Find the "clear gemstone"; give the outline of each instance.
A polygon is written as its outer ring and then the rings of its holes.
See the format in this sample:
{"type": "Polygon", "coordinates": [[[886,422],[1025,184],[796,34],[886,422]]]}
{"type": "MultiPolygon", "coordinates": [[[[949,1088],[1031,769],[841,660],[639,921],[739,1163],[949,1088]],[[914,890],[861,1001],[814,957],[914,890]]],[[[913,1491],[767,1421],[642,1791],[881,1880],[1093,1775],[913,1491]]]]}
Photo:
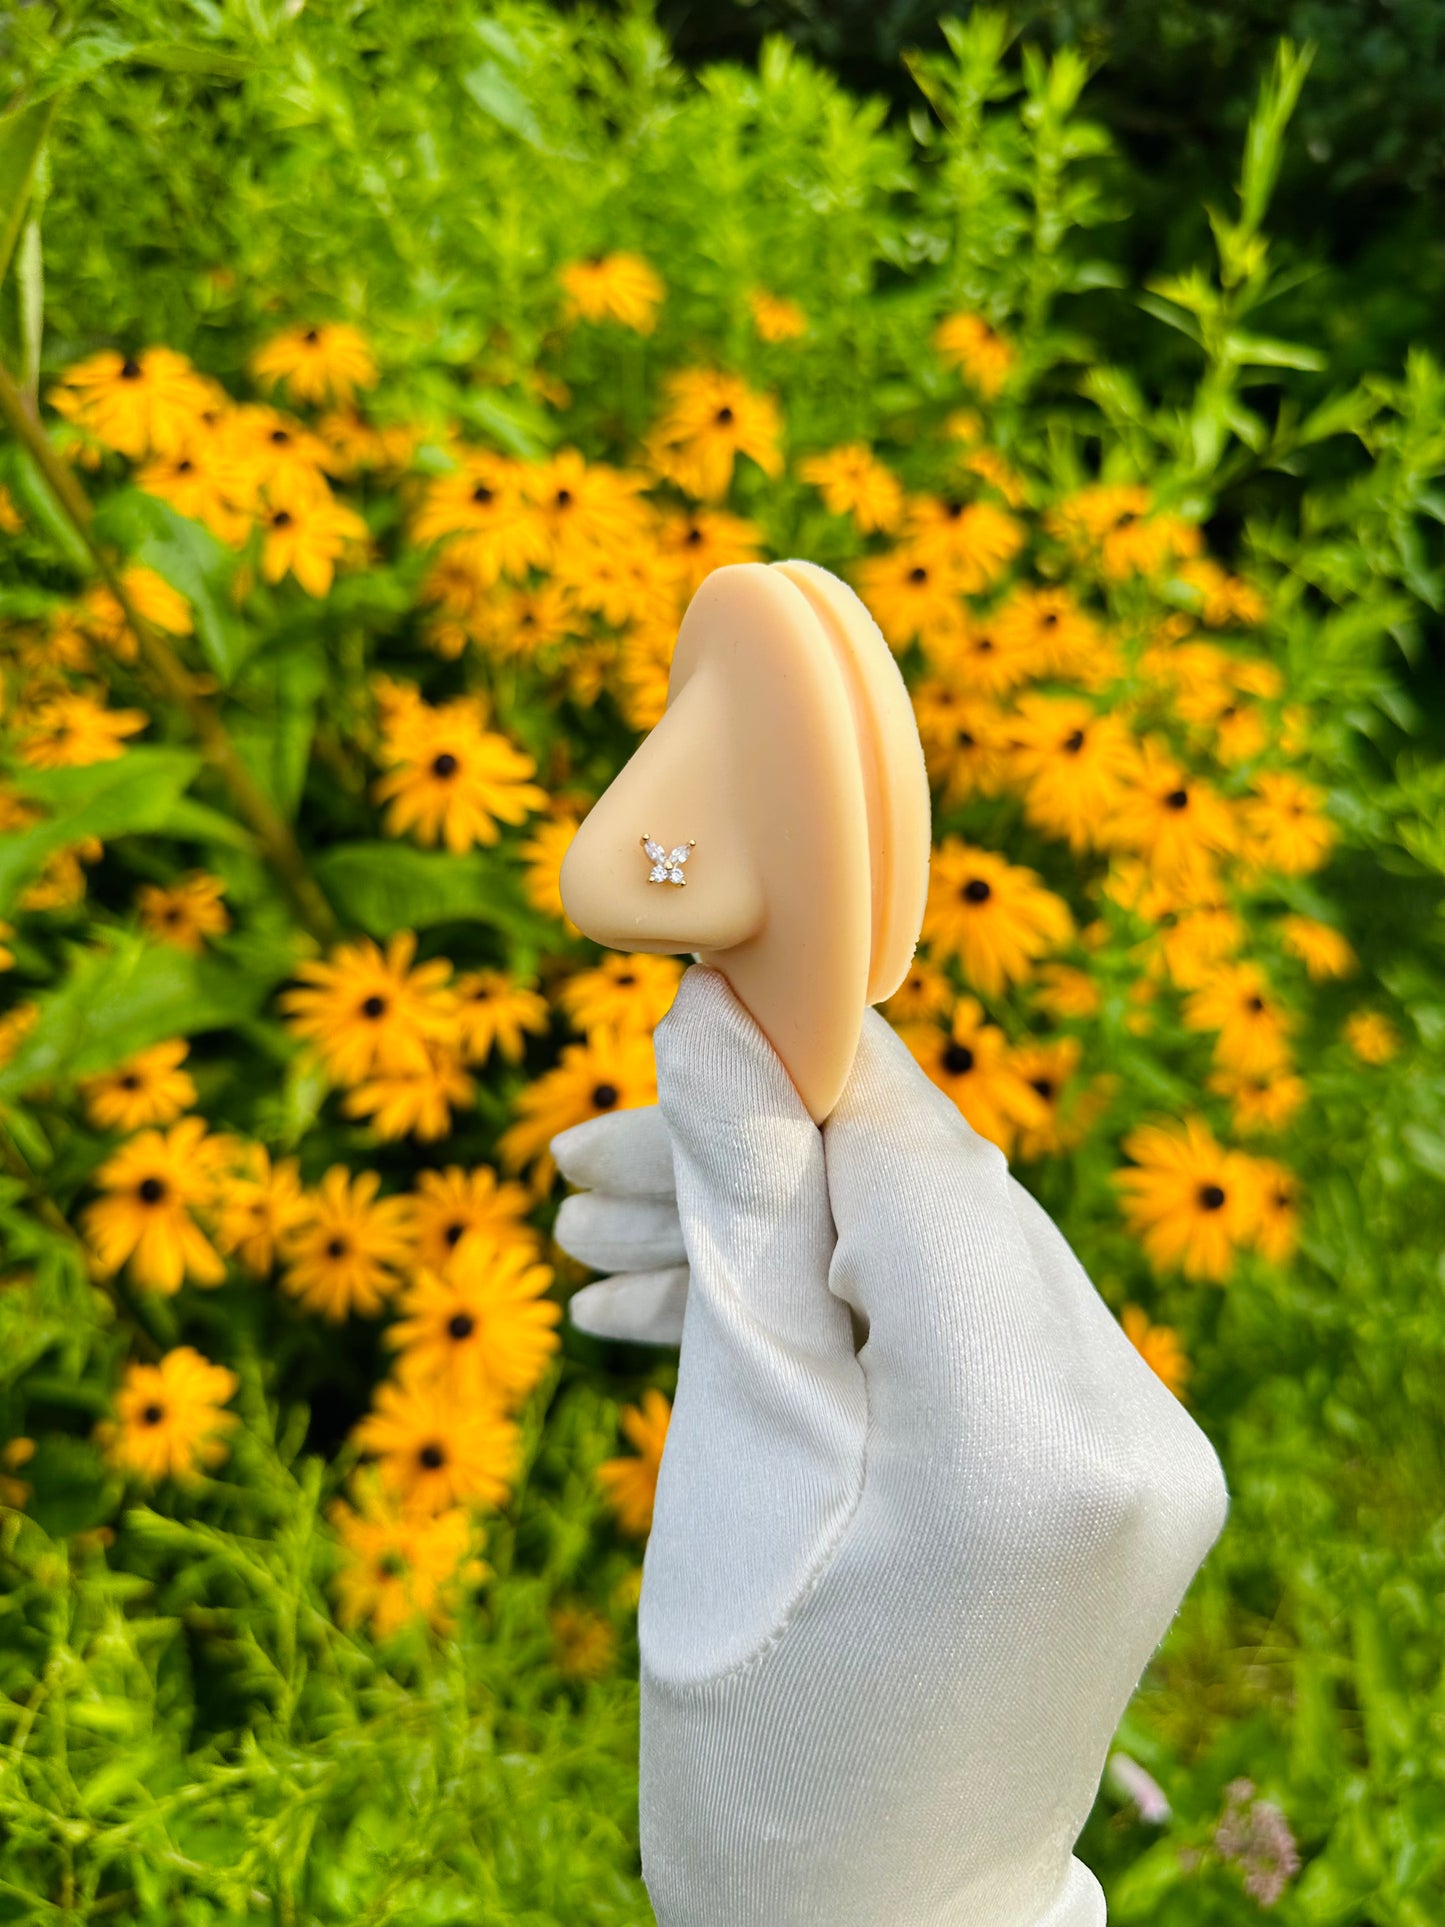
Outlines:
{"type": "Polygon", "coordinates": [[[691,845],[685,844],[673,848],[668,859],[669,863],[675,866],[682,865],[686,863],[690,854],[691,845]]]}
{"type": "Polygon", "coordinates": [[[669,873],[667,867],[663,862],[653,865],[648,879],[653,882],[664,882],[669,880],[669,873]]]}
{"type": "Polygon", "coordinates": [[[681,867],[673,867],[668,874],[669,882],[680,885],[685,883],[685,877],[681,867]]]}
{"type": "Polygon", "coordinates": [[[666,853],[662,846],[652,839],[648,837],[644,843],[645,854],[654,863],[660,863],[664,861],[666,853]]]}

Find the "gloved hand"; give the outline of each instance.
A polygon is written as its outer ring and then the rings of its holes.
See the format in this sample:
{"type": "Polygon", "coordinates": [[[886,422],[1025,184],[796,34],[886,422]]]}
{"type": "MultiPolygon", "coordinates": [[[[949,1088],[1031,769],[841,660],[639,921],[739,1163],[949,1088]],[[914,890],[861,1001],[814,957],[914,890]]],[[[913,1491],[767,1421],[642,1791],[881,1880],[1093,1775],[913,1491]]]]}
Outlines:
{"type": "MultiPolygon", "coordinates": [[[[1123,1335],[1057,1229],[872,1011],[841,1103],[821,1131],[812,1123],[772,1048],[719,973],[694,966],[656,1037],[661,1110],[670,1144],[681,1246],[665,1195],[668,1152],[655,1121],[601,1120],[560,1136],[554,1153],[568,1175],[634,1195],[568,1200],[558,1234],[574,1253],[637,1273],[689,1262],[678,1384],[641,1585],[640,1821],[643,1871],[660,1927],[1098,1927],[1106,1913],[1098,1882],[1070,1851],[1090,1810],[1117,1721],[1227,1511],[1225,1484],[1212,1446],[1123,1335]]],[[[672,1285],[613,1288],[677,1296],[672,1285]]]]}

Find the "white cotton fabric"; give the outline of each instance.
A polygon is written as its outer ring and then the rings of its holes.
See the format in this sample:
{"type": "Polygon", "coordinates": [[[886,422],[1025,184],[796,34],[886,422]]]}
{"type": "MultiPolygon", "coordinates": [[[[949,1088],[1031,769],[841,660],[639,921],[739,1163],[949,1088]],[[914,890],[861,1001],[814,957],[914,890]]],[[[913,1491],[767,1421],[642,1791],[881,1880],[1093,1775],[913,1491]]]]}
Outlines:
{"type": "MultiPolygon", "coordinates": [[[[811,1122],[773,1050],[718,972],[693,967],[657,1034],[659,1089],[688,1267],[667,1289],[684,1303],[678,1385],[645,1559],[639,1617],[641,1660],[640,1827],[644,1876],[660,1927],[1101,1927],[1104,1895],[1071,1850],[1092,1805],[1118,1719],[1227,1513],[1227,1489],[1211,1444],[1126,1338],[1055,1226],[872,1011],[841,1103],[821,1132],[811,1122]]],[[[575,1178],[619,1173],[602,1146],[613,1118],[558,1140],[558,1163],[575,1178]]],[[[648,1327],[646,1276],[620,1284],[613,1310],[637,1292],[635,1331],[648,1327]]],[[[651,1148],[653,1184],[663,1168],[656,1119],[623,1127],[651,1148]]],[[[614,1213],[609,1249],[626,1251],[614,1213]]]]}

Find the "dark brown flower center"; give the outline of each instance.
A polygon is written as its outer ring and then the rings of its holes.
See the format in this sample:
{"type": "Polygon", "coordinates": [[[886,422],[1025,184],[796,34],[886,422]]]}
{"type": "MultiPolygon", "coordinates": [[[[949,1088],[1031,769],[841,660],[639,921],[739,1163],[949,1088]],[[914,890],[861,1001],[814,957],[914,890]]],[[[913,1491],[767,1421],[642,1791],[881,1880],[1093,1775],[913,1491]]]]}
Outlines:
{"type": "Polygon", "coordinates": [[[915,585],[921,585],[928,580],[928,569],[921,565],[917,565],[910,570],[907,578],[909,582],[915,585]]]}
{"type": "Polygon", "coordinates": [[[1053,1097],[1055,1089],[1053,1080],[1045,1076],[1030,1080],[1032,1088],[1046,1101],[1050,1101],[1053,1097]]]}
{"type": "Polygon", "coordinates": [[[688,547],[695,547],[701,545],[704,540],[703,532],[696,525],[692,525],[688,529],[684,539],[684,545],[688,547]]]}
{"type": "Polygon", "coordinates": [[[972,904],[980,904],[988,900],[992,894],[991,886],[985,879],[975,878],[969,880],[960,891],[960,895],[963,900],[972,904]]]}
{"type": "Polygon", "coordinates": [[[134,357],[128,356],[124,359],[119,372],[121,380],[134,381],[141,377],[142,371],[139,363],[134,357]]]}
{"type": "Polygon", "coordinates": [[[276,427],[269,433],[269,439],[273,445],[280,446],[288,445],[292,439],[291,433],[283,427],[276,427]]]}
{"type": "Polygon", "coordinates": [[[1266,1007],[1264,999],[1256,993],[1248,998],[1246,1007],[1251,1013],[1258,1014],[1264,1012],[1266,1007]]]}
{"type": "Polygon", "coordinates": [[[271,518],[271,526],[276,529],[284,529],[290,527],[294,519],[290,511],[283,508],[274,512],[271,518]]]}
{"type": "Polygon", "coordinates": [[[494,498],[494,492],[487,484],[478,482],[471,491],[471,498],[477,505],[486,505],[491,503],[494,498]]]}
{"type": "Polygon", "coordinates": [[[635,974],[630,972],[619,973],[615,980],[618,986],[630,986],[635,984],[637,980],[635,974]]]}
{"type": "Polygon", "coordinates": [[[970,1048],[958,1042],[951,1042],[944,1051],[942,1060],[945,1070],[952,1075],[963,1075],[974,1069],[975,1059],[974,1054],[970,1048]]]}
{"type": "Polygon", "coordinates": [[[448,779],[455,774],[459,766],[457,757],[452,752],[441,752],[433,760],[431,766],[432,774],[440,779],[448,779]]]}
{"type": "Polygon", "coordinates": [[[177,463],[176,468],[178,474],[188,474],[193,472],[194,468],[194,462],[189,458],[183,458],[177,463]]]}
{"type": "Polygon", "coordinates": [[[601,1082],[594,1087],[591,1094],[592,1105],[599,1110],[608,1110],[616,1106],[620,1095],[616,1086],[607,1082],[601,1082]]]}
{"type": "Polygon", "coordinates": [[[378,994],[373,993],[364,999],[360,1007],[360,1014],[367,1019],[375,1021],[381,1018],[386,1012],[388,1007],[386,998],[378,994]]]}
{"type": "Polygon", "coordinates": [[[1187,789],[1177,788],[1166,794],[1163,800],[1165,807],[1172,811],[1182,811],[1187,807],[1189,799],[1187,789]]]}
{"type": "Polygon", "coordinates": [[[459,1311],[448,1320],[447,1329],[448,1335],[455,1341],[464,1341],[472,1335],[475,1329],[475,1320],[471,1314],[459,1311]]]}
{"type": "Polygon", "coordinates": [[[447,1463],[447,1456],[444,1446],[437,1442],[429,1442],[420,1448],[418,1455],[418,1461],[423,1468],[430,1471],[437,1471],[447,1463]]]}
{"type": "Polygon", "coordinates": [[[1076,729],[1064,740],[1063,747],[1065,751],[1072,754],[1079,752],[1084,745],[1085,735],[1083,729],[1076,729]]]}
{"type": "Polygon", "coordinates": [[[716,424],[720,426],[730,426],[734,420],[734,411],[730,405],[725,405],[717,410],[715,417],[716,424]]]}
{"type": "Polygon", "coordinates": [[[327,1243],[325,1247],[325,1255],[332,1260],[339,1260],[347,1254],[349,1249],[348,1242],[343,1236],[333,1236],[327,1243]]]}
{"type": "Polygon", "coordinates": [[[467,1227],[465,1221],[456,1221],[446,1226],[442,1234],[444,1242],[450,1247],[455,1247],[466,1233],[467,1227]]]}
{"type": "Polygon", "coordinates": [[[167,1187],[162,1179],[152,1176],[142,1180],[137,1188],[137,1194],[142,1203],[154,1205],[162,1201],[166,1195],[167,1187]]]}
{"type": "Polygon", "coordinates": [[[1199,1186],[1198,1201],[1201,1208],[1210,1212],[1219,1210],[1226,1203],[1226,1193],[1223,1187],[1214,1182],[1199,1186]]]}
{"type": "Polygon", "coordinates": [[[320,340],[320,330],[313,326],[304,331],[303,337],[303,341],[309,345],[314,345],[320,340]]]}
{"type": "Polygon", "coordinates": [[[569,488],[561,487],[554,494],[554,505],[560,509],[569,509],[574,499],[573,493],[569,488]]]}
{"type": "Polygon", "coordinates": [[[165,1416],[163,1404],[154,1401],[147,1404],[142,1410],[140,1415],[142,1423],[148,1426],[154,1426],[159,1424],[165,1416]]]}
{"type": "Polygon", "coordinates": [[[121,1076],[118,1080],[118,1085],[121,1090],[132,1092],[141,1089],[141,1080],[136,1073],[132,1072],[121,1076]]]}

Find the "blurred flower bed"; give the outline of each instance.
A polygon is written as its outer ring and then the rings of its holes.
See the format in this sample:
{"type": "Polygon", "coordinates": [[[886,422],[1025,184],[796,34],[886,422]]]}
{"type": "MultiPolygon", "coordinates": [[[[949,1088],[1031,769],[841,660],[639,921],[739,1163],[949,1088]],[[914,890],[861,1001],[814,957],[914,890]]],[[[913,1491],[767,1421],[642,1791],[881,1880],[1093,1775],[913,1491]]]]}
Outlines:
{"type": "Polygon", "coordinates": [[[1285,285],[1266,236],[1269,191],[1307,60],[1286,47],[1262,90],[1216,259],[1139,297],[1198,347],[1195,390],[1152,398],[1070,317],[1117,277],[1093,254],[1105,137],[1080,111],[1081,62],[1008,61],[1002,21],[982,12],[915,68],[921,108],[907,139],[782,47],[694,86],[666,74],[652,28],[514,12],[474,20],[475,203],[453,174],[456,227],[535,223],[494,296],[505,319],[464,349],[336,274],[255,290],[254,313],[183,343],[113,319],[103,284],[69,353],[40,348],[37,259],[70,106],[42,85],[3,126],[23,324],[20,363],[4,380],[0,906],[0,1284],[0,1809],[5,1919],[645,1921],[635,1844],[635,1607],[674,1367],[567,1330],[564,1301],[584,1275],[549,1243],[557,1130],[656,1097],[651,1038],[682,973],[674,959],[599,954],[565,922],[556,877],[574,826],[662,709],[677,622],[711,568],[798,553],[852,580],[904,666],[934,782],[935,851],[922,946],[888,1012],[927,1071],[1054,1212],[1134,1344],[1217,1442],[1234,1493],[1231,1522],[1130,1709],[1083,1844],[1118,1921],[1426,1923],[1443,1891],[1441,1430],[1445,777],[1425,752],[1402,671],[1440,598],[1445,376],[1427,356],[1341,393],[1311,347],[1261,333],[1256,314],[1285,285]],[[1267,515],[1221,510],[1257,474],[1286,478],[1267,515]]]}

